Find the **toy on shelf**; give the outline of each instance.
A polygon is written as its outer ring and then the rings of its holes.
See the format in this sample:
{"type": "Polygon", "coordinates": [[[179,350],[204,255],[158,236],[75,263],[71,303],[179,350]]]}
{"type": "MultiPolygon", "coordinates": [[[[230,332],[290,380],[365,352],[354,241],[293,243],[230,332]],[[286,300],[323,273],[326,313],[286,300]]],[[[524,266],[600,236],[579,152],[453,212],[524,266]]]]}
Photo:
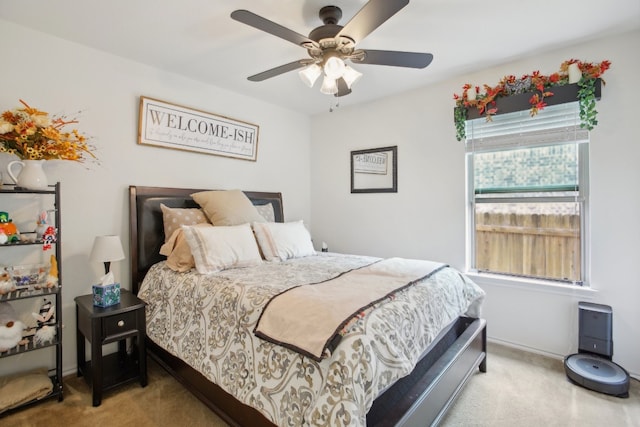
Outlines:
{"type": "Polygon", "coordinates": [[[22,336],[25,325],[17,319],[16,313],[12,306],[7,302],[0,302],[0,352],[5,352],[17,346],[22,340],[22,336]]]}
{"type": "Polygon", "coordinates": [[[52,248],[52,244],[56,242],[57,238],[57,230],[52,226],[48,226],[42,237],[43,245],[43,251],[45,251],[52,248]]]}
{"type": "Polygon", "coordinates": [[[0,273],[0,295],[6,294],[15,290],[16,289],[13,281],[9,273],[5,267],[0,273]]]}
{"type": "Polygon", "coordinates": [[[48,211],[42,210],[38,215],[36,222],[36,228],[35,230],[37,239],[42,240],[45,232],[49,226],[48,219],[48,211]]]}
{"type": "Polygon", "coordinates": [[[7,212],[0,211],[0,240],[1,244],[8,243],[12,243],[16,242],[20,240],[19,233],[15,225],[10,218],[7,212]],[[1,235],[5,235],[6,239],[1,237],[1,235]]]}
{"type": "Polygon", "coordinates": [[[37,323],[34,338],[34,344],[43,344],[47,342],[53,342],[56,336],[55,306],[50,301],[45,298],[42,306],[40,309],[39,313],[32,313],[32,315],[36,320],[37,323]]]}
{"type": "Polygon", "coordinates": [[[50,258],[50,268],[49,273],[46,280],[46,288],[53,288],[57,286],[59,281],[58,276],[59,274],[56,256],[52,254],[50,258]]]}

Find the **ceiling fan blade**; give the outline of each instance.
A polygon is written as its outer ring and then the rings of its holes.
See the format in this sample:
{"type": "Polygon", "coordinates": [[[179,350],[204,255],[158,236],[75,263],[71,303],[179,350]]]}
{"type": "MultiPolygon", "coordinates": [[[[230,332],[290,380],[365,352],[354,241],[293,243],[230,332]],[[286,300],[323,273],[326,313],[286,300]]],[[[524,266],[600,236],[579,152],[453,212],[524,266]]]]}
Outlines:
{"type": "Polygon", "coordinates": [[[248,80],[256,82],[262,81],[296,69],[301,68],[309,64],[309,59],[303,59],[279,66],[263,72],[248,77],[248,80]]]}
{"type": "Polygon", "coordinates": [[[352,39],[356,44],[377,28],[409,3],[409,0],[370,0],[339,32],[336,37],[345,36],[352,39]]]}
{"type": "Polygon", "coordinates": [[[231,18],[238,21],[283,39],[300,46],[310,44],[317,47],[317,43],[305,36],[295,32],[281,25],[246,10],[236,10],[231,13],[231,18]]]}
{"type": "Polygon", "coordinates": [[[358,51],[365,54],[361,58],[357,57],[350,58],[355,63],[381,65],[415,68],[424,68],[430,64],[433,59],[433,55],[429,53],[422,53],[380,50],[367,50],[358,51]]]}
{"type": "Polygon", "coordinates": [[[338,91],[334,96],[339,97],[350,94],[352,91],[347,85],[346,81],[342,77],[336,80],[338,91]]]}

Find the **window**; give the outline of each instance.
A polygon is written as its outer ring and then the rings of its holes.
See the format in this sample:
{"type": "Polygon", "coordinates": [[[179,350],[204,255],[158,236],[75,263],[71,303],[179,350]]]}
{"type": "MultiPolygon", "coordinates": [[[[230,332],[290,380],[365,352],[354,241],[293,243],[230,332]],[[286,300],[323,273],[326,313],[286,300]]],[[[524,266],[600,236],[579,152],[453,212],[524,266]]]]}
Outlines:
{"type": "Polygon", "coordinates": [[[588,194],[588,131],[580,128],[578,104],[574,103],[549,106],[532,118],[527,111],[498,115],[488,122],[483,118],[466,121],[466,147],[468,216],[468,264],[472,271],[565,282],[580,285],[586,282],[586,250],[588,194]]]}

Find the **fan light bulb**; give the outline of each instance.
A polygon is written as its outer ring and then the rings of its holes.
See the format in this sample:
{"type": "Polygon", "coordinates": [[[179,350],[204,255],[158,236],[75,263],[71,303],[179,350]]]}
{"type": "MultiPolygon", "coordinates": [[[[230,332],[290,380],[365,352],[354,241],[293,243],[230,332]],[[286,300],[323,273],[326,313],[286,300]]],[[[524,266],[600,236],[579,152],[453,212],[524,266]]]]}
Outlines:
{"type": "Polygon", "coordinates": [[[348,88],[351,89],[352,85],[362,77],[362,73],[361,73],[354,69],[349,66],[345,66],[345,70],[343,75],[342,77],[344,80],[348,88]]]}
{"type": "Polygon", "coordinates": [[[309,87],[313,87],[314,83],[322,73],[322,69],[319,65],[314,63],[314,64],[310,65],[299,72],[299,75],[302,81],[309,87]]]}
{"type": "Polygon", "coordinates": [[[343,60],[335,56],[330,56],[326,61],[324,68],[324,72],[326,76],[334,80],[336,80],[344,75],[346,66],[343,60]]]}
{"type": "Polygon", "coordinates": [[[332,95],[337,93],[338,92],[338,88],[336,82],[336,80],[328,76],[325,76],[320,90],[322,94],[332,95]]]}

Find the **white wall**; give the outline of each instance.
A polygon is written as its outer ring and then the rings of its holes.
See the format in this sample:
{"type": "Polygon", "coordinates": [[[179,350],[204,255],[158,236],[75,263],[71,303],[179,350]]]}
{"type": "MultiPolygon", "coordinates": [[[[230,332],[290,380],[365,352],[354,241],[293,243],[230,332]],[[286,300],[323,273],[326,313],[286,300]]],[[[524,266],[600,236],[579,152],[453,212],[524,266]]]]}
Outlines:
{"type": "MultiPolygon", "coordinates": [[[[89,261],[88,257],[95,235],[119,234],[128,255],[128,185],[137,185],[250,190],[283,192],[286,219],[310,220],[309,170],[310,148],[310,119],[303,115],[114,56],[23,28],[0,20],[0,50],[4,59],[0,72],[1,87],[0,111],[20,106],[19,99],[23,99],[32,106],[53,113],[74,113],[81,109],[79,130],[93,136],[100,165],[83,165],[60,161],[50,162],[45,169],[51,182],[60,181],[62,185],[63,276],[64,368],[66,372],[75,369],[75,296],[91,293],[91,284],[101,275],[103,267],[89,261]],[[257,162],[137,145],[139,96],[147,96],[256,124],[260,127],[257,162]]],[[[0,372],[37,362],[40,351],[11,357],[11,363],[0,363],[0,372]]],[[[130,288],[128,260],[112,264],[112,269],[125,288],[130,288]]],[[[0,170],[15,157],[4,154],[0,156],[0,170]]],[[[0,265],[9,261],[9,252],[1,252],[0,265]]],[[[26,216],[35,220],[38,210],[26,216]]],[[[0,207],[8,205],[2,198],[0,207]]]]}
{"type": "Polygon", "coordinates": [[[529,58],[438,83],[428,87],[354,108],[342,107],[334,112],[316,116],[312,119],[311,178],[313,233],[316,241],[326,241],[331,251],[384,256],[399,256],[441,260],[461,269],[465,268],[465,216],[463,143],[455,141],[452,93],[460,93],[463,83],[495,85],[506,74],[522,75],[539,69],[544,75],[556,71],[564,60],[575,58],[596,62],[606,59],[612,61],[612,68],[606,73],[602,99],[597,105],[599,124],[591,133],[590,158],[591,206],[591,285],[597,292],[576,292],[545,288],[522,288],[482,280],[481,286],[488,292],[484,314],[488,321],[488,335],[494,340],[559,357],[575,352],[577,348],[577,302],[585,299],[613,307],[614,360],[640,378],[640,344],[637,328],[640,323],[640,283],[634,267],[640,258],[640,222],[636,219],[640,208],[638,195],[640,146],[636,132],[638,117],[636,86],[640,57],[636,54],[640,41],[640,31],[625,34],[536,55],[529,58]],[[398,194],[350,194],[349,154],[351,150],[390,146],[398,145],[398,194]]]}

